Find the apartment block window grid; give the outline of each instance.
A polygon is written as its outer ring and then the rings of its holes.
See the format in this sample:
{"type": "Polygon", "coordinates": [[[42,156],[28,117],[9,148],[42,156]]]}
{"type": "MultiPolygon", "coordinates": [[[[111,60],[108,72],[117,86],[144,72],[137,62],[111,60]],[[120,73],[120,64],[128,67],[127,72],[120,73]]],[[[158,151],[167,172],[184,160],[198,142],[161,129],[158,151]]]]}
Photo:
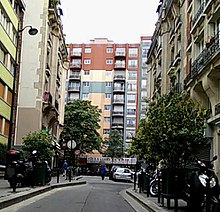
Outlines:
{"type": "Polygon", "coordinates": [[[110,70],[106,70],[105,73],[106,76],[111,77],[112,75],[112,71],[110,70]]]}
{"type": "Polygon", "coordinates": [[[84,70],[84,75],[90,75],[90,70],[84,70]]]}
{"type": "Polygon", "coordinates": [[[84,50],[85,53],[91,53],[91,48],[90,47],[86,47],[84,50]]]}
{"type": "Polygon", "coordinates": [[[105,98],[107,99],[111,99],[111,93],[105,93],[105,98]]]}
{"type": "Polygon", "coordinates": [[[113,53],[113,48],[111,47],[107,47],[106,49],[106,53],[113,53]]]}
{"type": "Polygon", "coordinates": [[[83,86],[88,87],[90,86],[90,82],[86,81],[87,82],[83,82],[83,86]]]}
{"type": "Polygon", "coordinates": [[[112,82],[105,82],[105,86],[107,87],[111,87],[112,86],[112,82]]]}
{"type": "Polygon", "coordinates": [[[91,64],[91,59],[84,59],[84,64],[91,64]]]}
{"type": "Polygon", "coordinates": [[[128,52],[129,50],[129,57],[137,57],[138,55],[138,48],[137,48],[131,47],[133,48],[129,48],[128,52]]]}
{"type": "Polygon", "coordinates": [[[111,109],[111,105],[104,105],[104,110],[110,111],[109,110],[111,109]]]}
{"type": "Polygon", "coordinates": [[[106,64],[108,65],[113,64],[113,59],[106,59],[106,64]]]}

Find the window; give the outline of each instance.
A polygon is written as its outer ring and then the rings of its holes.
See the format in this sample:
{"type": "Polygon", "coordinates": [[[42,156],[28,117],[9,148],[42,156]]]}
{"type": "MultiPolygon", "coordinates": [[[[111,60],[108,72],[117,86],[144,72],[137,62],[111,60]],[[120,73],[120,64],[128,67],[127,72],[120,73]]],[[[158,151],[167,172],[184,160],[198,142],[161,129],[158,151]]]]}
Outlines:
{"type": "Polygon", "coordinates": [[[104,117],[104,122],[105,122],[109,123],[110,121],[110,117],[104,117]]]}
{"type": "Polygon", "coordinates": [[[72,51],[73,55],[81,55],[81,50],[82,52],[81,48],[73,48],[72,51]]]}
{"type": "Polygon", "coordinates": [[[106,59],[106,64],[113,64],[113,59],[106,59]]]}
{"type": "Polygon", "coordinates": [[[128,67],[137,67],[138,61],[135,59],[130,59],[132,60],[128,60],[128,67]]]}
{"type": "Polygon", "coordinates": [[[127,109],[127,114],[130,115],[135,115],[136,109],[127,109]]]}
{"type": "Polygon", "coordinates": [[[91,64],[91,59],[84,59],[84,64],[91,64]]]}
{"type": "Polygon", "coordinates": [[[136,99],[136,94],[128,94],[127,97],[128,103],[135,103],[136,99]]]}
{"type": "Polygon", "coordinates": [[[3,98],[4,100],[5,87],[5,83],[4,85],[2,81],[0,81],[0,98],[3,98]]]}
{"type": "Polygon", "coordinates": [[[9,128],[10,122],[7,120],[5,120],[4,133],[5,136],[8,136],[9,134],[9,128]]]}
{"type": "Polygon", "coordinates": [[[105,82],[106,87],[111,87],[112,83],[113,82],[105,82]]]}
{"type": "Polygon", "coordinates": [[[137,78],[137,72],[135,71],[128,71],[128,79],[131,80],[136,80],[137,78]]]}
{"type": "Polygon", "coordinates": [[[86,47],[85,49],[85,53],[91,53],[91,48],[90,47],[86,47]]]}
{"type": "Polygon", "coordinates": [[[83,86],[88,87],[89,87],[90,83],[88,82],[83,82],[83,86]]]}
{"type": "Polygon", "coordinates": [[[82,96],[83,99],[88,99],[88,93],[83,93],[82,96]]]}
{"type": "Polygon", "coordinates": [[[90,75],[90,70],[84,70],[84,75],[90,75]]]}
{"type": "Polygon", "coordinates": [[[0,134],[2,134],[3,130],[3,118],[4,117],[0,116],[0,134]]]}
{"type": "Polygon", "coordinates": [[[106,53],[113,53],[113,48],[111,47],[107,47],[106,49],[106,53]]]}
{"type": "Polygon", "coordinates": [[[0,62],[2,62],[6,67],[7,65],[7,53],[4,49],[3,51],[3,48],[0,47],[0,62]]]}
{"type": "Polygon", "coordinates": [[[109,105],[104,105],[104,110],[110,110],[111,106],[109,105]]]}
{"type": "Polygon", "coordinates": [[[136,48],[129,48],[129,57],[137,57],[138,55],[138,49],[136,48]]]}
{"type": "Polygon", "coordinates": [[[105,98],[110,99],[111,97],[111,93],[105,93],[105,98]]]}
{"type": "Polygon", "coordinates": [[[127,118],[127,127],[135,127],[135,118],[127,118]]]}
{"type": "Polygon", "coordinates": [[[106,73],[105,75],[107,76],[111,76],[112,75],[112,71],[110,70],[106,70],[105,74],[106,73]]]}
{"type": "Polygon", "coordinates": [[[9,90],[8,89],[7,96],[7,101],[9,104],[10,106],[12,103],[12,92],[9,90]]]}
{"type": "Polygon", "coordinates": [[[128,83],[127,86],[128,91],[136,91],[136,82],[132,82],[134,83],[128,83]]]}
{"type": "Polygon", "coordinates": [[[103,134],[109,134],[110,130],[111,129],[103,129],[103,134]]]}

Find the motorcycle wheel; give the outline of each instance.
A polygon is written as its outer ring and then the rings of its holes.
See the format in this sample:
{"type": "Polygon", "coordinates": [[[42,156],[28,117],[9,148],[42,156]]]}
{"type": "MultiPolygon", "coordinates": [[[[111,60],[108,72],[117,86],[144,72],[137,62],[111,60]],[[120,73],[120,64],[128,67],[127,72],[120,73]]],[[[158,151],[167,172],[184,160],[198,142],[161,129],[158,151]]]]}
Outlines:
{"type": "Polygon", "coordinates": [[[47,175],[45,182],[48,184],[51,180],[52,178],[50,174],[48,177],[47,175]]]}
{"type": "Polygon", "coordinates": [[[154,197],[158,195],[158,184],[155,179],[152,183],[151,181],[150,188],[150,195],[154,197]]]}

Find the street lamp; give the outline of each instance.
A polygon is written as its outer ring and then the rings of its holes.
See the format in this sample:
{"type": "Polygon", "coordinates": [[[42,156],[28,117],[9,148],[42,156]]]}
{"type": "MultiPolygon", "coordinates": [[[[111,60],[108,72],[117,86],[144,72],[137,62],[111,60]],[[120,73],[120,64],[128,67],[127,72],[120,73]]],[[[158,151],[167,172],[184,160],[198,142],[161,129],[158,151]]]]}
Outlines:
{"type": "Polygon", "coordinates": [[[10,150],[12,145],[13,139],[12,135],[15,131],[15,120],[16,115],[15,113],[17,109],[17,100],[16,95],[18,92],[18,84],[20,69],[20,65],[21,47],[22,42],[21,37],[22,39],[21,34],[26,28],[31,28],[28,30],[28,34],[32,36],[36,35],[38,32],[38,30],[30,25],[28,25],[18,30],[17,33],[16,53],[15,58],[15,67],[13,81],[12,94],[11,109],[10,118],[9,131],[7,147],[7,150],[10,150]]]}

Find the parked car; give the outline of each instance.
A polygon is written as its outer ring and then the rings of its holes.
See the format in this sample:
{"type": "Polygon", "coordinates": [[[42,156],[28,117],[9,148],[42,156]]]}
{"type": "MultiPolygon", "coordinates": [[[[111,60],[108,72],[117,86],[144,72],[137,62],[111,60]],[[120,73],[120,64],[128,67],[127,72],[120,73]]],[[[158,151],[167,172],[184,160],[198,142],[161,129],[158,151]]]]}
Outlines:
{"type": "Polygon", "coordinates": [[[113,180],[113,175],[117,168],[120,168],[120,166],[117,166],[113,165],[109,173],[109,179],[112,180],[113,180]]]}
{"type": "Polygon", "coordinates": [[[132,171],[128,168],[119,168],[121,167],[117,168],[116,169],[113,174],[113,180],[120,180],[131,181],[133,179],[133,175],[132,171]]]}

